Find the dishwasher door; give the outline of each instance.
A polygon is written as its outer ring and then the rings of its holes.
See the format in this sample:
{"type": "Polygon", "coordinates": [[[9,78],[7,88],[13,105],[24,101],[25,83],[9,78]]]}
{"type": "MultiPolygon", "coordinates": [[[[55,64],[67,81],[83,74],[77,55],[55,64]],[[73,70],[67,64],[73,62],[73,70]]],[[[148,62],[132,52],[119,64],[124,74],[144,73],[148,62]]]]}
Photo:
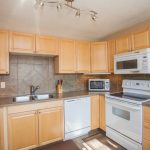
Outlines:
{"type": "Polygon", "coordinates": [[[65,140],[74,138],[84,134],[86,134],[90,131],[91,127],[90,128],[91,120],[91,112],[90,97],[85,97],[83,98],[75,99],[65,100],[65,140]]]}

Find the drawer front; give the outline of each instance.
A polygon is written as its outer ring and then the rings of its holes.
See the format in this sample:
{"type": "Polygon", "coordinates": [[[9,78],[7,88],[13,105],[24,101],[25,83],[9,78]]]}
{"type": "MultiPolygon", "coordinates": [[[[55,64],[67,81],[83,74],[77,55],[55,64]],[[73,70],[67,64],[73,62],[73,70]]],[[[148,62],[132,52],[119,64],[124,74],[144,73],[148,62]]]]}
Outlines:
{"type": "Polygon", "coordinates": [[[144,114],[146,114],[150,115],[150,107],[146,106],[144,106],[144,114]]]}

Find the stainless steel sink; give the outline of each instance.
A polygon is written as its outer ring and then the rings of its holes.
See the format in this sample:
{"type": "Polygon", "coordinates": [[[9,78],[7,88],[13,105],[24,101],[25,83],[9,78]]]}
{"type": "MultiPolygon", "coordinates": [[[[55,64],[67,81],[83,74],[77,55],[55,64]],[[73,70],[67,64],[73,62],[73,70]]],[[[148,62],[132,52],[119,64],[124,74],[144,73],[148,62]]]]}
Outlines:
{"type": "Polygon", "coordinates": [[[25,102],[29,101],[34,100],[33,96],[29,95],[25,95],[27,96],[18,96],[13,98],[13,101],[16,102],[25,102]]]}
{"type": "Polygon", "coordinates": [[[54,96],[50,94],[39,94],[35,95],[31,95],[19,96],[13,98],[13,102],[26,102],[34,100],[47,100],[53,98],[54,98],[54,96]]]}
{"type": "Polygon", "coordinates": [[[35,100],[44,100],[54,98],[54,96],[50,94],[39,94],[35,96],[35,100]]]}

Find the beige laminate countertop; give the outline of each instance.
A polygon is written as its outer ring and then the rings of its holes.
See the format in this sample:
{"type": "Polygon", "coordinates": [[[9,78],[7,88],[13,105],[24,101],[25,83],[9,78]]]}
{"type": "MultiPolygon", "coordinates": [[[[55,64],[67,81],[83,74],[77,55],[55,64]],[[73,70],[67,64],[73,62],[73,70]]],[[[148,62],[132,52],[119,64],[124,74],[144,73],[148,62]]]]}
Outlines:
{"type": "Polygon", "coordinates": [[[108,92],[96,92],[80,91],[76,91],[72,92],[68,92],[61,94],[51,94],[54,95],[54,98],[43,100],[35,100],[23,102],[13,102],[13,97],[0,97],[0,107],[5,107],[9,106],[20,105],[34,103],[39,103],[49,101],[64,100],[70,99],[79,98],[87,96],[98,95],[105,95],[106,93],[110,93],[108,92]]]}
{"type": "Polygon", "coordinates": [[[150,107],[150,101],[143,103],[143,106],[146,106],[150,107]]]}

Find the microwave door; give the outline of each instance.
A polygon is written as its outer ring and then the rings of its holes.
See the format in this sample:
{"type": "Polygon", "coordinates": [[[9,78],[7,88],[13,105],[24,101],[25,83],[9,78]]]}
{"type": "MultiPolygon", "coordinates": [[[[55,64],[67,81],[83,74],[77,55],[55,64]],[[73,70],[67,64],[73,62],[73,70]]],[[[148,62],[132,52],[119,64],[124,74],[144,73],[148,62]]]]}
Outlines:
{"type": "Polygon", "coordinates": [[[136,73],[140,72],[141,68],[141,60],[139,56],[139,58],[137,57],[131,57],[127,58],[117,59],[114,61],[115,73],[118,74],[125,74],[132,73],[136,73]]]}

